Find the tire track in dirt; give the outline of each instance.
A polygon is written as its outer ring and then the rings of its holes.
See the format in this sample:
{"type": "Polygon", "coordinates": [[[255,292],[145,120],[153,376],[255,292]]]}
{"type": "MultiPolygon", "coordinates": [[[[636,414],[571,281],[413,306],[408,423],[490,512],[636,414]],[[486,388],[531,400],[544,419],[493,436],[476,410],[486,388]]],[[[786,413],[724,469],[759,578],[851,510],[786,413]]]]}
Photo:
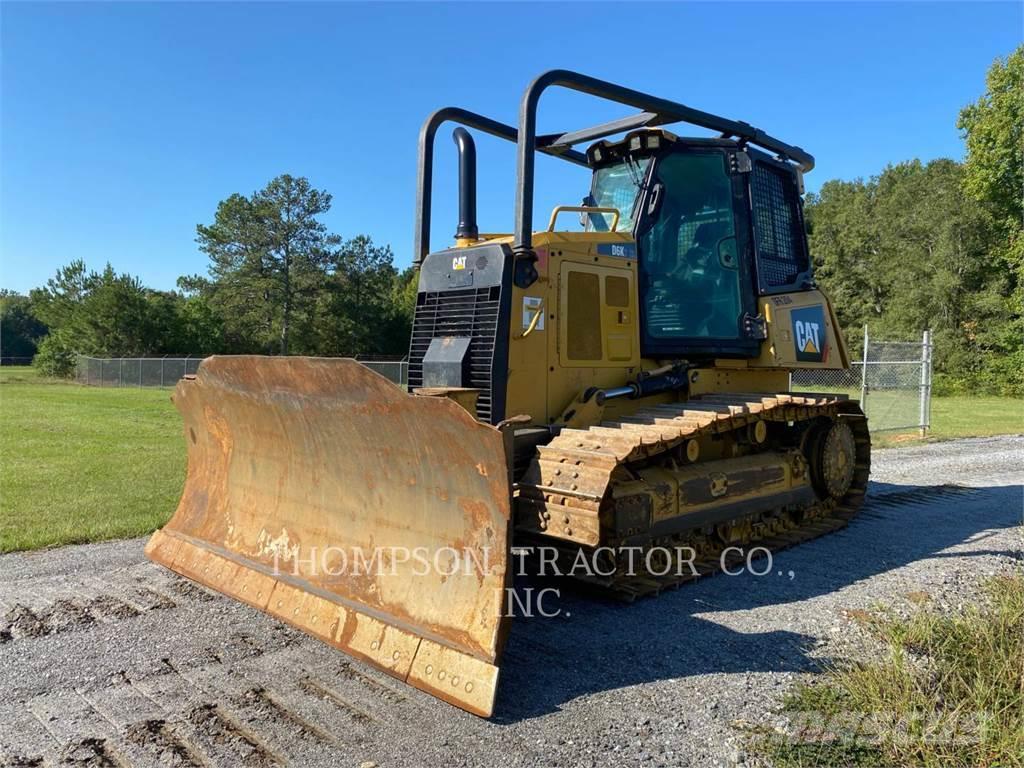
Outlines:
{"type": "Polygon", "coordinates": [[[80,766],[84,768],[130,768],[130,763],[104,738],[89,737],[76,742],[69,743],[62,750],[57,763],[61,766],[80,766]]]}
{"type": "Polygon", "coordinates": [[[200,588],[176,578],[165,585],[174,598],[137,577],[126,584],[119,581],[110,582],[96,577],[85,577],[77,583],[47,579],[22,581],[5,596],[4,604],[9,606],[0,619],[0,645],[23,639],[91,628],[96,622],[115,623],[130,620],[153,611],[175,609],[183,602],[208,602],[216,598],[200,588]]]}
{"type": "MultiPolygon", "coordinates": [[[[212,765],[193,742],[181,733],[181,726],[159,718],[136,723],[126,728],[123,733],[123,738],[126,743],[133,746],[149,762],[159,765],[171,765],[181,768],[208,768],[212,765]]],[[[139,765],[142,761],[137,755],[132,762],[139,765]]]]}
{"type": "Polygon", "coordinates": [[[377,722],[377,719],[357,707],[327,685],[310,676],[306,675],[301,678],[298,683],[299,689],[316,698],[328,701],[340,710],[347,717],[351,718],[356,724],[364,726],[377,722]]]}
{"type": "Polygon", "coordinates": [[[242,765],[251,768],[266,768],[284,763],[283,759],[273,753],[267,745],[254,733],[227,712],[220,703],[207,703],[194,708],[186,714],[185,719],[192,727],[203,747],[213,756],[216,763],[224,765],[242,765]]]}
{"type": "Polygon", "coordinates": [[[262,719],[286,723],[294,727],[299,735],[305,738],[312,738],[321,743],[336,746],[342,742],[334,736],[301,716],[279,700],[273,693],[262,687],[255,687],[244,693],[241,698],[241,704],[250,709],[262,719]]]}

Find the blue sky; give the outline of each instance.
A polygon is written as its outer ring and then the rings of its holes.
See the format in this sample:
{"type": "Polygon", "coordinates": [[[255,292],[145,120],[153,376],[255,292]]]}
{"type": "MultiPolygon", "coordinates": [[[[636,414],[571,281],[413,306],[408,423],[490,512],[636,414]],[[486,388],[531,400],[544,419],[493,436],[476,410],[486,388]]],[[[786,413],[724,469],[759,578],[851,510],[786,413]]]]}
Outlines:
{"type": "MultiPolygon", "coordinates": [[[[410,263],[417,135],[422,119],[437,106],[458,105],[514,123],[521,91],[535,74],[553,67],[574,69],[749,122],[814,153],[819,164],[806,180],[811,191],[830,178],[869,176],[893,161],[963,156],[955,121],[959,108],[981,94],[985,71],[996,56],[1008,54],[1023,38],[1020,3],[808,4],[375,4],[2,4],[0,66],[0,286],[23,291],[45,282],[59,266],[79,257],[98,270],[107,261],[156,288],[173,288],[178,274],[205,273],[206,261],[194,244],[196,223],[211,221],[217,202],[233,192],[250,193],[281,172],[303,175],[335,196],[327,226],[346,237],[364,232],[393,247],[399,267],[410,263]]],[[[513,145],[484,137],[479,140],[481,230],[506,231],[511,227],[514,171],[513,145]]],[[[598,123],[626,112],[583,96],[555,90],[541,102],[541,132],[598,123]]],[[[586,172],[543,157],[538,162],[537,222],[557,203],[577,204],[587,185],[586,172]]],[[[434,249],[446,244],[456,224],[454,146],[445,135],[439,139],[435,174],[434,249]]]]}

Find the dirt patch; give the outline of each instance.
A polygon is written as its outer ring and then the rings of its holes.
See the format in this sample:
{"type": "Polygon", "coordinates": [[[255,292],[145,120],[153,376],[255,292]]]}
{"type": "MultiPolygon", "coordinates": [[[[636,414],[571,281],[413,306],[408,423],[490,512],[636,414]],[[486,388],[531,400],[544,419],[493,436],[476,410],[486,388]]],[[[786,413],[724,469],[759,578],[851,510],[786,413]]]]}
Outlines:
{"type": "Polygon", "coordinates": [[[243,633],[239,633],[232,638],[231,643],[232,649],[237,652],[240,658],[255,658],[264,654],[266,650],[259,642],[247,634],[243,633]]]}
{"type": "Polygon", "coordinates": [[[843,616],[863,626],[870,626],[875,620],[874,614],[864,609],[856,608],[845,608],[840,611],[843,616]]]}
{"type": "Polygon", "coordinates": [[[39,617],[29,608],[20,604],[15,604],[5,615],[3,621],[5,626],[3,632],[13,639],[25,637],[36,637],[46,634],[47,628],[39,617]]]}
{"type": "Polygon", "coordinates": [[[154,758],[153,762],[161,766],[173,766],[183,768],[199,768],[205,764],[202,759],[188,742],[178,734],[174,726],[161,719],[142,721],[129,727],[124,732],[125,740],[142,748],[154,758]]]}
{"type": "Polygon", "coordinates": [[[132,618],[141,614],[138,609],[110,595],[101,595],[83,603],[67,598],[61,598],[46,608],[35,611],[22,604],[15,604],[0,621],[0,644],[23,638],[33,638],[45,635],[85,629],[96,625],[98,617],[122,620],[132,618]]]}
{"type": "Polygon", "coordinates": [[[916,442],[923,442],[924,439],[917,433],[902,433],[898,434],[892,434],[886,435],[887,441],[896,444],[902,444],[916,442]]]}
{"type": "Polygon", "coordinates": [[[377,695],[389,702],[395,703],[407,700],[405,696],[383,684],[378,682],[354,667],[352,664],[346,661],[342,661],[336,670],[341,677],[360,683],[377,695]]]}
{"type": "Polygon", "coordinates": [[[343,698],[337,693],[321,683],[309,677],[303,677],[298,684],[300,689],[312,696],[330,702],[355,722],[361,724],[370,724],[374,719],[370,715],[360,710],[343,698]]]}
{"type": "Polygon", "coordinates": [[[186,716],[188,721],[198,733],[210,741],[214,745],[231,752],[238,764],[253,768],[262,768],[279,764],[275,758],[268,750],[258,743],[254,736],[228,716],[216,704],[205,704],[192,709],[186,716]]]}
{"type": "Polygon", "coordinates": [[[135,594],[142,602],[146,604],[148,610],[162,610],[176,607],[176,603],[168,597],[147,587],[140,587],[135,590],[135,594]]]}
{"type": "Polygon", "coordinates": [[[46,633],[56,633],[81,629],[95,624],[97,618],[85,607],[70,599],[59,599],[51,606],[44,610],[39,612],[38,617],[44,626],[46,633]]]}
{"type": "Polygon", "coordinates": [[[62,751],[59,760],[59,766],[78,766],[90,768],[123,768],[126,764],[109,748],[105,739],[93,738],[88,738],[81,741],[67,745],[62,751]]]}
{"type": "Polygon", "coordinates": [[[245,692],[240,698],[240,703],[256,711],[264,719],[280,722],[286,722],[297,730],[301,735],[323,743],[338,744],[337,738],[306,720],[279,701],[262,687],[258,687],[245,692]]]}
{"type": "Polygon", "coordinates": [[[26,757],[21,755],[7,756],[0,753],[0,763],[8,768],[37,768],[44,765],[44,760],[40,757],[26,757]]]}
{"type": "Polygon", "coordinates": [[[203,602],[209,602],[215,599],[213,595],[192,583],[183,579],[176,579],[170,583],[170,589],[180,596],[203,602]]]}
{"type": "Polygon", "coordinates": [[[100,595],[90,601],[89,608],[105,618],[123,620],[135,617],[139,615],[140,611],[131,605],[110,595],[100,595]]]}

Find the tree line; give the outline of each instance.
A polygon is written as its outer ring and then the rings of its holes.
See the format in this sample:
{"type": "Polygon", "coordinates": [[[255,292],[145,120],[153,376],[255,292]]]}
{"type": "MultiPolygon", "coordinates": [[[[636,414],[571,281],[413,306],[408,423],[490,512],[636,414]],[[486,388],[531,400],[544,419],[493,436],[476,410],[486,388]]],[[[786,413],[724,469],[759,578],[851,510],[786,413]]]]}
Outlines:
{"type": "Polygon", "coordinates": [[[406,353],[416,292],[415,270],[397,270],[390,247],[377,245],[367,234],[345,239],[330,232],[318,217],[330,210],[331,196],[305,179],[283,174],[250,196],[235,194],[218,204],[212,224],[197,226],[197,245],[209,258],[208,274],[180,276],[175,292],[146,288],[137,277],[118,273],[108,264],[102,272],[90,271],[80,259],[62,268],[43,287],[31,291],[28,297],[5,294],[1,299],[4,356],[34,356],[34,364],[48,375],[71,376],[78,354],[104,357],[259,353],[334,356],[406,353]]]}
{"type": "MultiPolygon", "coordinates": [[[[346,240],[328,230],[319,218],[330,210],[331,194],[313,187],[308,179],[282,175],[249,196],[233,194],[218,205],[211,223],[197,225],[197,244],[210,260],[207,274],[180,277],[175,291],[156,291],[109,266],[97,273],[75,260],[27,297],[0,292],[0,347],[4,356],[33,356],[45,373],[69,376],[77,353],[101,356],[231,353],[338,355],[405,354],[417,290],[414,269],[396,270],[391,249],[362,234],[346,240]]],[[[806,200],[805,211],[817,280],[831,296],[850,345],[858,351],[861,326],[870,325],[873,335],[915,339],[925,328],[933,330],[938,388],[1024,394],[1024,237],[1022,233],[1024,181],[1024,45],[989,68],[984,95],[961,110],[957,124],[968,148],[964,163],[948,159],[894,163],[868,179],[828,181],[806,200]]]]}
{"type": "Polygon", "coordinates": [[[875,335],[902,339],[915,338],[924,329],[932,329],[939,389],[1024,394],[1024,237],[1022,231],[1024,188],[1024,45],[1004,59],[996,59],[987,74],[985,94],[961,110],[957,124],[965,140],[968,155],[963,163],[943,158],[926,163],[915,160],[894,164],[867,180],[829,181],[806,201],[810,246],[818,280],[831,296],[850,344],[859,349],[860,328],[866,323],[875,335]]]}

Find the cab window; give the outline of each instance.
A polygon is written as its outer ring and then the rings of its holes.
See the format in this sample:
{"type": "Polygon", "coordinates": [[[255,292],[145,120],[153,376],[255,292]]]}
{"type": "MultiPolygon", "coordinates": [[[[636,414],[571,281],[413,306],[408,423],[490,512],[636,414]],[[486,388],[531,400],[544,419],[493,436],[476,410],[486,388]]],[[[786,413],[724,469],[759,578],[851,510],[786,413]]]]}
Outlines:
{"type": "MultiPolygon", "coordinates": [[[[616,231],[625,232],[632,232],[635,218],[634,206],[650,161],[649,156],[638,159],[631,158],[622,163],[601,168],[595,171],[593,177],[592,191],[586,203],[590,205],[617,209],[620,215],[616,231]]],[[[591,231],[609,231],[614,218],[611,214],[591,213],[588,217],[586,230],[591,231]]]]}
{"type": "Polygon", "coordinates": [[[735,339],[740,336],[741,301],[739,264],[736,241],[736,225],[732,202],[732,184],[723,152],[677,152],[662,158],[655,169],[651,189],[661,197],[653,220],[640,237],[640,250],[644,273],[641,288],[647,336],[657,341],[686,338],[735,339]]]}

